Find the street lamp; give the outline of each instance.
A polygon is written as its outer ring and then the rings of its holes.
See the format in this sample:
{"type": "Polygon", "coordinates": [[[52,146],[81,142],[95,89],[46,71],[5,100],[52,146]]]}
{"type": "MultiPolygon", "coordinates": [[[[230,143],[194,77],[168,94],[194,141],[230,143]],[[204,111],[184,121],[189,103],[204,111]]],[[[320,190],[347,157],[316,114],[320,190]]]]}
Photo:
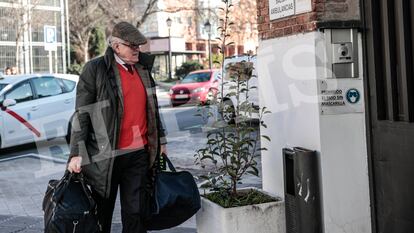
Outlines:
{"type": "Polygon", "coordinates": [[[208,34],[208,41],[209,57],[209,69],[213,68],[212,67],[212,63],[211,46],[211,25],[208,19],[207,21],[204,25],[205,29],[208,34]]]}
{"type": "Polygon", "coordinates": [[[172,78],[172,58],[171,41],[171,32],[170,34],[171,30],[172,21],[168,16],[168,19],[166,21],[168,29],[168,41],[169,47],[168,45],[169,51],[168,61],[169,65],[169,80],[173,79],[172,78]]]}

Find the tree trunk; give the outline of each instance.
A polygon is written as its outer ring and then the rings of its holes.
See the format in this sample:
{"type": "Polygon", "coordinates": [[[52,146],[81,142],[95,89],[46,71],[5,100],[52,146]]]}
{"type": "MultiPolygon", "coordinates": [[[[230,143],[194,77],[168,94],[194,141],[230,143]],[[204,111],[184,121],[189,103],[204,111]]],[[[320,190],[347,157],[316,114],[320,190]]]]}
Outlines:
{"type": "Polygon", "coordinates": [[[84,59],[84,63],[88,62],[89,60],[89,40],[87,40],[83,43],[82,47],[83,46],[84,59]]]}
{"type": "Polygon", "coordinates": [[[231,181],[232,185],[232,194],[233,196],[237,196],[237,181],[233,180],[231,181]]]}
{"type": "Polygon", "coordinates": [[[17,67],[18,71],[19,71],[20,66],[19,62],[20,64],[20,53],[19,44],[19,40],[18,38],[20,37],[17,37],[16,42],[15,40],[16,44],[15,42],[16,45],[15,52],[16,50],[15,55],[15,64],[13,66],[17,67]]]}

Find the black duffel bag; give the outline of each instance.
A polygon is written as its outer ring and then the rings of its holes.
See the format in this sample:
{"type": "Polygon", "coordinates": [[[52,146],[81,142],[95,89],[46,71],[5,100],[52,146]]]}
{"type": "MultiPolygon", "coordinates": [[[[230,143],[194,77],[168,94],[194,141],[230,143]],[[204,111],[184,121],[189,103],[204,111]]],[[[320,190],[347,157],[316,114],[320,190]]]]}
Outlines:
{"type": "Polygon", "coordinates": [[[199,210],[201,206],[198,188],[191,173],[184,171],[177,172],[173,165],[167,156],[162,155],[169,167],[170,171],[158,171],[155,177],[154,192],[152,198],[152,215],[146,222],[147,230],[159,230],[166,229],[177,226],[189,219],[199,210]]]}
{"type": "Polygon", "coordinates": [[[81,173],[77,174],[66,171],[61,180],[50,180],[43,200],[44,222],[45,228],[44,233],[95,233],[99,232],[100,228],[98,223],[97,210],[96,204],[91,195],[91,191],[87,186],[81,173]]]}

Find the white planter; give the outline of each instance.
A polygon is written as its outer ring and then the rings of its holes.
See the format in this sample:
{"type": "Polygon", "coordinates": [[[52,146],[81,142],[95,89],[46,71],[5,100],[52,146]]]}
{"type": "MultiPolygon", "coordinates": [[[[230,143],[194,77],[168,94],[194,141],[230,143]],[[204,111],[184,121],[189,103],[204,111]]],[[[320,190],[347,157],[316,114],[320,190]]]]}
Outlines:
{"type": "MultiPolygon", "coordinates": [[[[224,208],[202,197],[201,204],[201,208],[196,215],[197,231],[199,233],[286,233],[285,214],[285,208],[284,201],[279,201],[260,204],[240,207],[228,208],[224,208]]],[[[259,191],[269,195],[269,194],[261,190],[259,191]]]]}

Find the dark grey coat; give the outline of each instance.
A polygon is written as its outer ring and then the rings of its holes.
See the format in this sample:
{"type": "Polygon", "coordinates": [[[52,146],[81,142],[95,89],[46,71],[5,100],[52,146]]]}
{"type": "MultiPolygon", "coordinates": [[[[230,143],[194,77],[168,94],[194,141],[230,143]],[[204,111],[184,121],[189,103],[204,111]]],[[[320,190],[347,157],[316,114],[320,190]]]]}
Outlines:
{"type": "MultiPolygon", "coordinates": [[[[70,158],[77,155],[82,156],[82,172],[86,178],[87,182],[103,197],[108,197],[110,188],[114,158],[118,153],[115,149],[119,138],[121,122],[123,115],[123,99],[120,75],[117,67],[112,48],[108,48],[104,56],[92,60],[85,64],[77,86],[76,103],[75,115],[72,121],[72,128],[70,144],[70,158]]],[[[154,58],[146,54],[140,53],[139,63],[135,65],[141,77],[147,93],[147,123],[148,151],[150,155],[150,167],[152,166],[160,150],[160,144],[166,144],[164,131],[161,124],[158,109],[158,105],[156,96],[155,83],[150,74],[154,58]]]]}

